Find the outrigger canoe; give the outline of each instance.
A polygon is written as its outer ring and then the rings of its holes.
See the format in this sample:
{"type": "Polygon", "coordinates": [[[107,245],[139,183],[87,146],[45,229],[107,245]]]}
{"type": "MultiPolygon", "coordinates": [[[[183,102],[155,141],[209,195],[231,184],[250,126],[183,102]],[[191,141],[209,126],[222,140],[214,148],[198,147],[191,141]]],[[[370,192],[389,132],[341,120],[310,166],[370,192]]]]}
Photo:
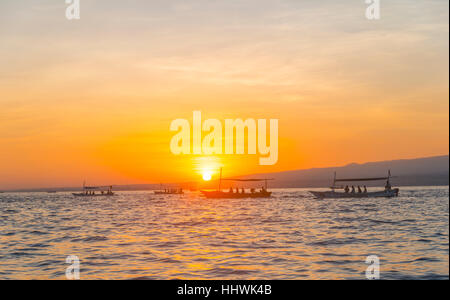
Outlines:
{"type": "Polygon", "coordinates": [[[181,190],[176,189],[178,190],[172,190],[158,191],[154,191],[154,194],[161,195],[181,195],[185,193],[180,189],[181,190]]]}
{"type": "Polygon", "coordinates": [[[217,191],[209,191],[203,190],[199,191],[207,198],[214,199],[223,199],[246,198],[268,198],[272,196],[272,192],[267,191],[267,182],[274,179],[269,178],[255,179],[242,179],[226,178],[222,179],[222,169],[221,167],[220,172],[219,185],[217,191]],[[265,187],[258,191],[254,191],[253,188],[251,192],[245,192],[243,188],[241,191],[243,192],[236,191],[235,193],[232,189],[230,191],[226,192],[221,190],[221,184],[223,180],[227,181],[242,182],[265,182],[265,187]]]}
{"type": "Polygon", "coordinates": [[[108,196],[116,196],[116,194],[115,193],[93,194],[77,193],[72,193],[73,196],[78,197],[91,197],[108,196]]]}
{"type": "Polygon", "coordinates": [[[225,192],[221,191],[206,191],[202,190],[201,192],[206,198],[215,199],[220,199],[241,198],[267,198],[271,197],[272,192],[265,191],[249,193],[245,192],[246,193],[225,192]]]}
{"type": "Polygon", "coordinates": [[[331,187],[331,191],[308,191],[317,198],[332,198],[377,198],[383,197],[388,198],[397,197],[399,193],[399,188],[391,188],[390,178],[392,177],[389,169],[387,177],[365,178],[356,178],[336,179],[336,172],[334,175],[333,185],[331,187]],[[359,193],[360,192],[336,192],[336,189],[344,189],[344,186],[336,186],[336,182],[353,182],[376,181],[382,181],[387,180],[385,190],[381,191],[367,192],[367,191],[359,193]]]}
{"type": "Polygon", "coordinates": [[[72,193],[73,196],[78,197],[89,197],[108,196],[115,196],[115,194],[112,190],[113,186],[86,186],[83,182],[83,192],[79,193],[72,193]]]}

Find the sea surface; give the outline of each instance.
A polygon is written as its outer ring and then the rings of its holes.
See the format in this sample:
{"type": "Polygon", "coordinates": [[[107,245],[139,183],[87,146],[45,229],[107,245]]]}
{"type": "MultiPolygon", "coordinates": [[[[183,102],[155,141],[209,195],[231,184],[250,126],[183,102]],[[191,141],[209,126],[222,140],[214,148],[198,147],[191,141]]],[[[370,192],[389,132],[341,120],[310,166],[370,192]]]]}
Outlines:
{"type": "Polygon", "coordinates": [[[198,193],[172,196],[155,195],[150,192],[119,192],[117,197],[75,198],[69,193],[0,193],[0,279],[65,279],[67,255],[76,255],[80,259],[80,279],[365,279],[367,255],[377,255],[380,260],[380,279],[449,279],[449,186],[443,187],[402,187],[398,198],[317,200],[304,189],[277,189],[271,199],[242,199],[210,200],[202,198],[198,193]]]}

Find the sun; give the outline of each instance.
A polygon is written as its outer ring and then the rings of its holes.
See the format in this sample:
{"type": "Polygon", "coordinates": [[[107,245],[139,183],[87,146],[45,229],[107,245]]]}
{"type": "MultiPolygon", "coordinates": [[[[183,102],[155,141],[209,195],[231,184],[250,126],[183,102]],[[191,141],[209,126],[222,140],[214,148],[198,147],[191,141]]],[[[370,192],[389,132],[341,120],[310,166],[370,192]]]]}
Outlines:
{"type": "Polygon", "coordinates": [[[212,172],[210,171],[204,171],[202,175],[204,181],[210,181],[212,178],[212,172]]]}

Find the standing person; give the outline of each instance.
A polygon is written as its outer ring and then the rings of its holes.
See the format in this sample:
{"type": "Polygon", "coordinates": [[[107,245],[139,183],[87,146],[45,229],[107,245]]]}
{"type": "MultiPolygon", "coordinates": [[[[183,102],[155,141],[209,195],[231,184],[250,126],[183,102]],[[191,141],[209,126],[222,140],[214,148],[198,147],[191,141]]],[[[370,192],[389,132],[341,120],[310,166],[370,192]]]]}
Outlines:
{"type": "Polygon", "coordinates": [[[385,188],[386,191],[390,191],[391,189],[391,185],[389,180],[388,178],[385,188]]]}

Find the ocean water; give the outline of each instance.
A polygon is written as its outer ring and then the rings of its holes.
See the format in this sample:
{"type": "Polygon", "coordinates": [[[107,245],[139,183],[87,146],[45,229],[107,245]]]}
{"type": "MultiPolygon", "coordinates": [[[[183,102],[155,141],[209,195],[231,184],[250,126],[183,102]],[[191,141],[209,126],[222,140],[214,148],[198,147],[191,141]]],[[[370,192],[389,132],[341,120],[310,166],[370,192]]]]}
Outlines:
{"type": "Polygon", "coordinates": [[[399,198],[318,200],[310,196],[306,189],[277,189],[271,199],[245,199],[207,200],[195,192],[179,196],[161,196],[146,192],[119,192],[117,197],[75,198],[69,193],[0,193],[0,279],[65,279],[66,257],[73,254],[80,258],[80,279],[365,279],[367,255],[377,255],[380,260],[380,279],[449,279],[449,191],[448,187],[402,187],[399,198]]]}

